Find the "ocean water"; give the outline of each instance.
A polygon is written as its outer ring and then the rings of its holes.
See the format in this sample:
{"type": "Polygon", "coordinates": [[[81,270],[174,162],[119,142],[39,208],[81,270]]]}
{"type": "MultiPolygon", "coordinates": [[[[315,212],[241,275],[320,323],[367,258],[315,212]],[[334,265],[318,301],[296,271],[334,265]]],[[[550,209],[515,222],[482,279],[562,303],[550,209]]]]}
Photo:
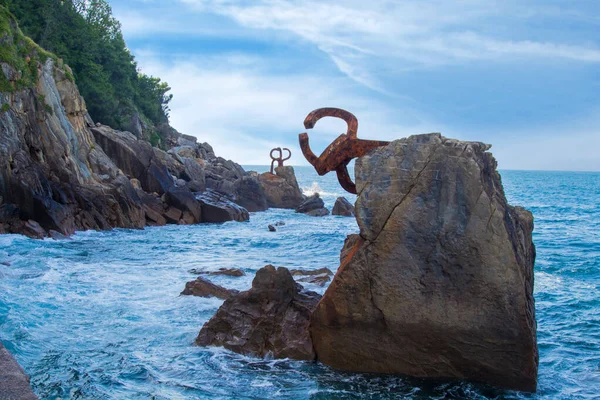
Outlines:
{"type": "MultiPolygon", "coordinates": [[[[42,399],[186,399],[203,398],[228,399],[296,398],[301,399],[379,399],[404,398],[427,399],[600,399],[600,173],[540,172],[502,171],[503,181],[509,202],[527,207],[535,214],[534,239],[538,250],[535,272],[535,292],[540,358],[538,393],[534,395],[495,389],[487,386],[461,382],[435,382],[403,377],[342,373],[316,363],[246,357],[219,348],[201,348],[191,345],[200,329],[221,304],[221,300],[179,295],[186,282],[195,278],[190,269],[216,270],[221,267],[241,267],[247,274],[243,277],[211,277],[216,283],[242,290],[248,288],[256,270],[269,263],[288,267],[337,269],[340,248],[346,235],[358,231],[355,219],[330,216],[318,218],[295,214],[290,210],[274,210],[251,214],[250,222],[167,227],[78,233],[70,240],[33,240],[17,235],[0,236],[0,339],[31,376],[33,389],[42,399]],[[275,233],[268,232],[267,224],[281,220],[287,223],[275,233]]],[[[318,190],[330,208],[338,194],[355,200],[341,189],[333,174],[319,178],[311,167],[296,167],[298,181],[307,193],[318,190]]],[[[324,288],[306,286],[322,293],[324,288]]]]}

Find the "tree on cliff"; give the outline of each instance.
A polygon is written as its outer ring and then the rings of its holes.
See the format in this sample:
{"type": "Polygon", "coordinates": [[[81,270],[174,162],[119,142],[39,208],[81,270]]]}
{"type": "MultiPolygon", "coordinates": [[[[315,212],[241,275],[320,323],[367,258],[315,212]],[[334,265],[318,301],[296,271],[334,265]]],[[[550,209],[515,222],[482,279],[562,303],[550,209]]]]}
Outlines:
{"type": "Polygon", "coordinates": [[[168,122],[168,104],[173,96],[165,94],[170,90],[168,84],[157,78],[140,73],[134,58],[126,46],[121,30],[121,23],[113,17],[110,5],[104,0],[0,0],[0,4],[6,6],[15,15],[23,32],[41,46],[62,58],[71,68],[80,91],[86,101],[88,110],[93,119],[118,129],[126,130],[130,129],[131,117],[138,112],[141,120],[149,126],[144,136],[156,146],[160,140],[152,126],[168,122]]]}

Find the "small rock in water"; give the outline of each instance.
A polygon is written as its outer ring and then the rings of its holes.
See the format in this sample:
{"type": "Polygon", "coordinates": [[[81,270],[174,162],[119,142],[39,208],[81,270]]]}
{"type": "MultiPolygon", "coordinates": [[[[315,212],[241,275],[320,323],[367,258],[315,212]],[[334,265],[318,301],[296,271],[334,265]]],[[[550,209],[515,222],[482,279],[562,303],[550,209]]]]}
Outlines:
{"type": "Polygon", "coordinates": [[[11,266],[11,263],[6,261],[1,261],[3,262],[0,262],[1,265],[7,266],[11,266]]]}
{"type": "Polygon", "coordinates": [[[273,225],[269,224],[268,226],[268,230],[271,232],[275,232],[276,230],[276,229],[273,225]]]}
{"type": "Polygon", "coordinates": [[[275,268],[270,264],[258,271],[253,281],[251,289],[228,298],[213,317],[203,326],[196,340],[196,344],[203,346],[221,346],[239,353],[260,356],[271,354],[276,358],[291,358],[305,360],[315,360],[315,355],[308,327],[309,318],[321,297],[318,293],[304,290],[302,286],[296,283],[286,268],[275,268]]]}
{"type": "Polygon", "coordinates": [[[305,199],[295,210],[298,213],[303,213],[312,216],[324,216],[329,214],[329,210],[324,207],[324,203],[317,192],[311,196],[305,199]]]}
{"type": "Polygon", "coordinates": [[[332,210],[332,215],[347,216],[351,217],[355,215],[355,210],[353,205],[344,197],[337,197],[336,201],[332,210]]]}
{"type": "Polygon", "coordinates": [[[206,279],[200,277],[195,280],[186,283],[186,287],[181,293],[181,295],[192,295],[202,297],[216,297],[221,299],[225,299],[233,295],[238,293],[238,291],[233,289],[227,289],[221,286],[215,284],[206,279]]]}
{"type": "Polygon", "coordinates": [[[283,221],[279,221],[273,224],[275,227],[284,226],[285,224],[285,222],[283,221]]]}
{"type": "Polygon", "coordinates": [[[63,240],[70,239],[69,237],[61,233],[54,230],[49,230],[49,232],[48,232],[50,237],[55,240],[63,240]]]}
{"type": "Polygon", "coordinates": [[[190,273],[198,275],[223,275],[235,277],[240,277],[245,275],[244,271],[238,268],[226,268],[222,267],[215,271],[209,271],[194,269],[189,270],[190,273]]]}
{"type": "Polygon", "coordinates": [[[330,274],[324,273],[322,274],[312,275],[297,279],[298,282],[302,282],[315,284],[322,287],[326,285],[325,284],[331,280],[331,278],[330,274]]]}
{"type": "Polygon", "coordinates": [[[290,270],[291,275],[294,276],[303,276],[318,275],[325,274],[330,276],[334,274],[333,273],[330,269],[326,268],[319,268],[321,269],[310,270],[298,269],[294,269],[290,270]]]}

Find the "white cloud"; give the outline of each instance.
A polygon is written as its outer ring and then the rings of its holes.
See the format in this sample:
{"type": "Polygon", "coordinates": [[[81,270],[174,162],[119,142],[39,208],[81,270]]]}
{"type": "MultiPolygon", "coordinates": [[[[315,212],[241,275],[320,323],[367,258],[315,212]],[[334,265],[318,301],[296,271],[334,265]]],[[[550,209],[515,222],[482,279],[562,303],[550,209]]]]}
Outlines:
{"type": "MultiPolygon", "coordinates": [[[[306,164],[298,148],[297,134],[305,131],[303,121],[307,114],[314,109],[328,105],[349,109],[356,113],[359,118],[359,137],[365,138],[392,139],[430,129],[435,125],[408,107],[401,113],[386,105],[355,95],[343,97],[339,94],[349,92],[347,79],[323,76],[313,76],[300,74],[273,76],[262,70],[259,63],[238,63],[239,55],[205,57],[164,63],[151,53],[136,51],[138,61],[144,72],[160,77],[169,84],[176,95],[171,104],[171,124],[182,133],[193,135],[213,146],[217,154],[244,164],[267,164],[269,150],[274,147],[290,147],[294,153],[293,164],[306,164]]],[[[322,121],[310,132],[311,142],[317,152],[341,133],[346,131],[346,124],[340,120],[329,118],[322,121]]]]}

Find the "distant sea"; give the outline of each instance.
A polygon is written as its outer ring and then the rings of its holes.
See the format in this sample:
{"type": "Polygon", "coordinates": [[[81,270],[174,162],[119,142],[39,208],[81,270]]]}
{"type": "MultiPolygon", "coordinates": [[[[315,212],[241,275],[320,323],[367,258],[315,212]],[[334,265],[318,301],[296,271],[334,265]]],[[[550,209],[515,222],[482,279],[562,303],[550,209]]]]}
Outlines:
{"type": "MultiPolygon", "coordinates": [[[[243,268],[246,277],[213,277],[216,283],[241,290],[249,289],[254,272],[266,264],[298,268],[336,268],[345,235],[359,231],[354,219],[330,216],[318,218],[295,214],[292,210],[273,210],[251,214],[250,222],[156,227],[139,230],[119,229],[107,232],[79,232],[69,240],[33,240],[17,235],[0,235],[0,339],[30,375],[33,389],[43,399],[230,399],[292,398],[305,399],[381,399],[404,398],[427,399],[600,399],[600,173],[500,171],[510,204],[526,206],[535,216],[534,240],[538,250],[535,269],[535,294],[540,356],[538,393],[534,395],[505,391],[470,383],[434,382],[404,377],[343,373],[315,363],[246,357],[220,349],[191,346],[202,325],[213,315],[223,301],[179,295],[186,282],[195,278],[190,269],[216,270],[221,267],[243,268]],[[267,224],[282,220],[287,224],[274,233],[267,231],[267,224]]],[[[319,191],[329,208],[340,195],[356,200],[342,190],[332,174],[319,178],[311,167],[296,167],[297,179],[306,193],[319,191]]],[[[265,172],[268,166],[246,167],[265,172]]],[[[324,288],[306,286],[322,293],[324,288]]]]}

